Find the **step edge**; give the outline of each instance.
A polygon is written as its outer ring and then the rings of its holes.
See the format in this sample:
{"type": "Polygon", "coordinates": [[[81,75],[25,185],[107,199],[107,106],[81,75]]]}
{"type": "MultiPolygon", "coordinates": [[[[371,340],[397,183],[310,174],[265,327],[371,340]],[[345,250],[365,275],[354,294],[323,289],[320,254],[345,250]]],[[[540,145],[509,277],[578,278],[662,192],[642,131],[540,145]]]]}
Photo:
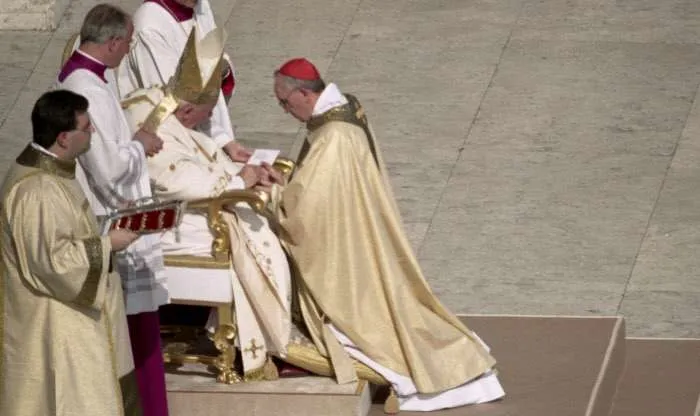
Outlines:
{"type": "Polygon", "coordinates": [[[459,313],[455,315],[458,317],[515,317],[530,318],[571,319],[610,319],[612,318],[620,320],[624,319],[624,315],[553,315],[519,314],[493,314],[459,313]]]}
{"type": "Polygon", "coordinates": [[[679,338],[671,337],[626,337],[626,340],[652,341],[687,341],[696,342],[700,341],[700,338],[683,338],[677,337],[679,338]]]}
{"type": "MultiPolygon", "coordinates": [[[[597,377],[589,398],[588,404],[586,408],[585,416],[595,416],[595,412],[600,410],[600,406],[605,406],[599,402],[599,396],[605,382],[613,383],[615,390],[610,398],[609,403],[607,403],[607,411],[603,414],[609,414],[614,402],[614,398],[617,392],[617,386],[624,370],[625,363],[623,362],[614,380],[606,380],[606,376],[608,376],[608,372],[611,368],[611,363],[613,356],[617,351],[617,348],[625,348],[624,330],[625,331],[624,319],[618,319],[612,329],[610,336],[610,341],[608,345],[597,377]]],[[[621,359],[625,361],[625,353],[623,350],[621,359]]]]}

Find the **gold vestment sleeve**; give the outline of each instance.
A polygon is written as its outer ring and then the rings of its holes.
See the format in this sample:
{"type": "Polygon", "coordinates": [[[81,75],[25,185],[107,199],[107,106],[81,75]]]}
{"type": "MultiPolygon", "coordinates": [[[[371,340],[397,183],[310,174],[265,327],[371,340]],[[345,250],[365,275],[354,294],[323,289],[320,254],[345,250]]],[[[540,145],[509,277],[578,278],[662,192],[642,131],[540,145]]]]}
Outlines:
{"type": "Polygon", "coordinates": [[[83,240],[83,242],[89,263],[89,267],[85,281],[80,291],[74,302],[81,305],[89,306],[93,304],[96,298],[100,279],[103,273],[103,253],[101,236],[94,236],[83,240]]]}

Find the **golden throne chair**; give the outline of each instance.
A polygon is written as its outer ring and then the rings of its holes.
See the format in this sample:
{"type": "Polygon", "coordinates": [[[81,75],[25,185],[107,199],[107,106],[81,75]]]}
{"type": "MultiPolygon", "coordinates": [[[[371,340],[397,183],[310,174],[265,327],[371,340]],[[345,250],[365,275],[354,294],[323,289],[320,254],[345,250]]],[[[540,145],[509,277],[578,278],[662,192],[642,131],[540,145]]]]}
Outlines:
{"type": "MultiPolygon", "coordinates": [[[[231,384],[248,381],[239,375],[234,366],[236,355],[235,345],[237,333],[234,314],[235,308],[230,279],[231,260],[229,251],[230,245],[228,225],[223,219],[222,214],[230,206],[243,202],[251,206],[256,212],[263,213],[270,197],[265,192],[250,190],[227,191],[218,197],[189,201],[186,210],[202,212],[206,215],[209,228],[213,236],[211,256],[173,255],[163,256],[168,276],[168,285],[172,304],[200,306],[207,306],[215,309],[218,313],[218,323],[213,334],[209,335],[219,355],[189,353],[183,346],[176,343],[164,349],[163,356],[166,363],[181,365],[187,363],[199,363],[215,367],[217,372],[217,382],[231,384]]],[[[278,158],[273,166],[288,179],[295,168],[295,163],[289,159],[278,158]]],[[[161,333],[178,332],[183,328],[161,326],[161,333]]]]}
{"type": "MultiPolygon", "coordinates": [[[[198,363],[214,367],[217,373],[216,382],[229,384],[266,379],[263,375],[250,380],[240,376],[234,367],[236,355],[235,344],[237,333],[233,295],[230,289],[230,275],[231,261],[229,253],[230,244],[228,227],[222,216],[226,206],[244,202],[250,205],[257,213],[264,212],[270,196],[262,191],[243,190],[227,192],[217,197],[191,201],[187,205],[187,210],[201,210],[206,212],[208,225],[214,237],[210,256],[172,255],[164,256],[168,278],[171,304],[215,307],[218,313],[218,324],[213,334],[209,335],[219,355],[192,354],[182,349],[165,349],[163,356],[165,363],[173,364],[198,363]],[[195,287],[202,290],[191,290],[195,287]]],[[[330,359],[321,356],[313,345],[292,342],[288,347],[288,355],[284,361],[305,369],[319,376],[334,377],[330,359]]],[[[389,387],[389,383],[378,372],[355,360],[355,369],[360,380],[379,386],[389,387]]],[[[295,168],[295,162],[285,158],[278,158],[273,166],[288,180],[295,168]]],[[[390,414],[398,413],[398,399],[391,388],[384,404],[385,413],[390,414]]],[[[167,332],[171,329],[160,327],[167,332]]]]}

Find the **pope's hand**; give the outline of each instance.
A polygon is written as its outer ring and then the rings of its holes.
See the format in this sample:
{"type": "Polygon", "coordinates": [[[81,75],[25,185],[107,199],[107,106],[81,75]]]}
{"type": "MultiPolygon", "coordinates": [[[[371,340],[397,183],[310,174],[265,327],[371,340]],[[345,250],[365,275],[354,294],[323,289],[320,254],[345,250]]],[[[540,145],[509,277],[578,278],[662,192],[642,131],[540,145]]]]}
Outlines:
{"type": "Polygon", "coordinates": [[[258,185],[253,188],[255,190],[264,192],[269,194],[272,190],[271,186],[259,185],[258,185]]]}
{"type": "Polygon", "coordinates": [[[238,175],[243,179],[246,189],[250,188],[257,184],[260,180],[263,169],[260,166],[246,165],[239,171],[238,175]]]}
{"type": "Polygon", "coordinates": [[[252,154],[252,152],[246,148],[236,141],[231,141],[222,147],[223,151],[230,157],[232,161],[237,162],[243,163],[247,162],[252,154]]]}
{"type": "Polygon", "coordinates": [[[143,145],[145,153],[149,157],[154,155],[158,153],[163,147],[163,140],[154,134],[148,132],[140,128],[134,135],[133,140],[137,140],[143,145]]]}
{"type": "Polygon", "coordinates": [[[139,237],[139,235],[129,230],[123,229],[119,229],[115,230],[112,230],[107,233],[110,239],[112,250],[114,252],[120,251],[124,249],[130,245],[134,241],[139,237]]]}
{"type": "Polygon", "coordinates": [[[266,187],[270,187],[275,184],[283,185],[285,180],[283,176],[279,171],[269,164],[265,162],[262,162],[262,168],[264,172],[261,179],[261,185],[266,187]]]}

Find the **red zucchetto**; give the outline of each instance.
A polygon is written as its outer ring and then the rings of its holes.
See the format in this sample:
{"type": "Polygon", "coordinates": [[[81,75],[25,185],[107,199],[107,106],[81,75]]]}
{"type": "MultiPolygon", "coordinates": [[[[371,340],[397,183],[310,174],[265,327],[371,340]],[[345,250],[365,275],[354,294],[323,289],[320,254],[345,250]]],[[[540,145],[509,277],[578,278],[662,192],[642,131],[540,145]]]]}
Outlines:
{"type": "Polygon", "coordinates": [[[315,66],[311,62],[304,58],[297,58],[289,60],[278,69],[278,74],[301,80],[305,80],[312,81],[321,79],[320,74],[315,66]]]}

